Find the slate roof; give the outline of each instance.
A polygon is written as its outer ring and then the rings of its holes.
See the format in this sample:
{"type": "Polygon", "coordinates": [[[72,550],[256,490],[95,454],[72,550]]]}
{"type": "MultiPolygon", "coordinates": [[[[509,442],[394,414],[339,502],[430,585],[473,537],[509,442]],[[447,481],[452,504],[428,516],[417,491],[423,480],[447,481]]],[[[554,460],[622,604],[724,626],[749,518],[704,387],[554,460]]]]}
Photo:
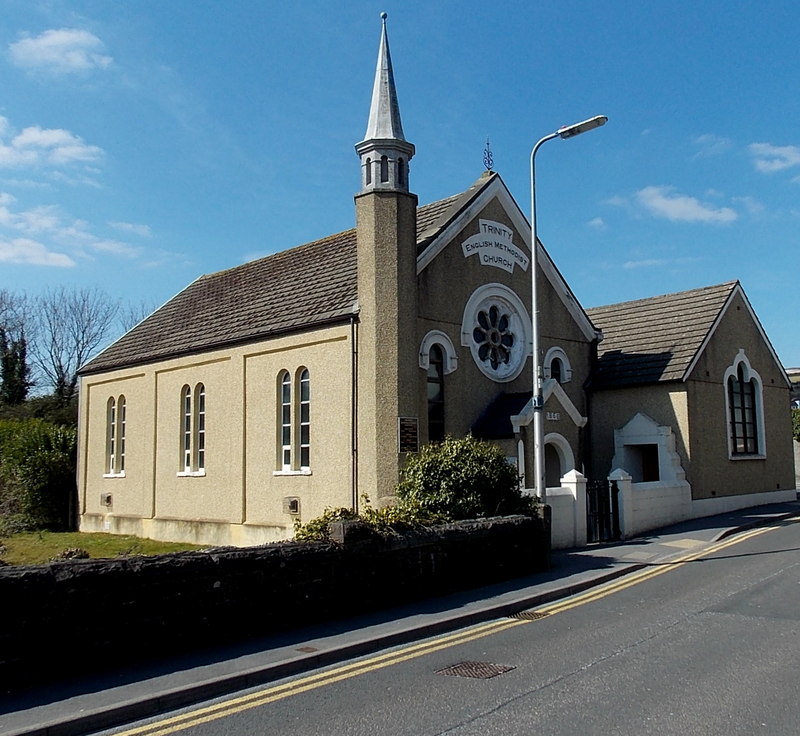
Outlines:
{"type": "Polygon", "coordinates": [[[689,368],[739,282],[735,281],[714,286],[595,308],[586,310],[591,321],[601,330],[604,336],[598,347],[598,361],[590,381],[591,388],[626,386],[684,379],[689,368]]]}
{"type": "MultiPolygon", "coordinates": [[[[291,331],[343,320],[356,313],[357,283],[356,229],[349,230],[223,271],[202,276],[82,367],[80,374],[95,373],[262,339],[291,331]]],[[[494,176],[483,176],[467,191],[417,209],[417,240],[422,247],[454,218],[494,176]]]]}

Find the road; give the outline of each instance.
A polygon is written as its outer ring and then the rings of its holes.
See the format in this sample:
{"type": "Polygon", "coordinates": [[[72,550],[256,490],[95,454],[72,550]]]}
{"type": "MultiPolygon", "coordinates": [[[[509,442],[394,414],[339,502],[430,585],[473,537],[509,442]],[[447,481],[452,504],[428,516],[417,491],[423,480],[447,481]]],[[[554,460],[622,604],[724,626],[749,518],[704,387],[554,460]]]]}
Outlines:
{"type": "Polygon", "coordinates": [[[284,736],[349,735],[504,735],[647,734],[797,735],[800,729],[800,522],[793,519],[731,537],[703,556],[678,563],[655,565],[579,596],[532,611],[528,618],[499,620],[276,683],[142,723],[106,732],[131,736],[165,736],[172,733],[200,736],[280,734],[284,736]]]}

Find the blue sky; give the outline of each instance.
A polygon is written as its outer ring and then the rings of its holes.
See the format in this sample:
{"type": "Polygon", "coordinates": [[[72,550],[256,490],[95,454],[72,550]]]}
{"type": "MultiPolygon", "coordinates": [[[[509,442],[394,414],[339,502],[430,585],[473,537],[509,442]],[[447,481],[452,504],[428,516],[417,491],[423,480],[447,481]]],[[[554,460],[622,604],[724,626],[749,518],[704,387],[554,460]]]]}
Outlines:
{"type": "Polygon", "coordinates": [[[534,141],[559,127],[601,113],[610,117],[607,126],[575,139],[547,143],[536,157],[539,235],[584,307],[590,307],[739,279],[785,366],[800,366],[800,288],[800,5],[795,2],[634,1],[576,2],[440,2],[409,0],[326,2],[98,0],[2,0],[4,22],[0,28],[0,287],[34,294],[49,286],[101,287],[128,303],[158,306],[198,276],[352,227],[360,172],[353,147],[365,132],[382,12],[386,12],[405,135],[416,147],[410,184],[423,204],[464,190],[480,175],[488,135],[495,166],[526,214],[529,210],[528,158],[534,141]]]}

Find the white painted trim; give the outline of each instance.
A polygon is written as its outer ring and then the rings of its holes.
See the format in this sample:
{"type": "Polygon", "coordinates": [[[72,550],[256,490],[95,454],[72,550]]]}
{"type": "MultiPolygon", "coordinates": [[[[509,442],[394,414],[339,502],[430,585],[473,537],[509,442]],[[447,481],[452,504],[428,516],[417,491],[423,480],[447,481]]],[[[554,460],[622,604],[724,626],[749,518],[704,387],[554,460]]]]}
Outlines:
{"type": "Polygon", "coordinates": [[[773,347],[739,282],[737,282],[728,297],[692,360],[684,372],[682,378],[683,382],[688,379],[730,306],[735,296],[741,296],[750,316],[776,364],[779,368],[787,387],[791,387],[791,382],[787,375],[783,365],[773,347]]]}
{"type": "Polygon", "coordinates": [[[545,379],[551,378],[551,366],[553,359],[557,358],[561,360],[564,368],[564,372],[563,383],[568,383],[571,379],[573,371],[568,357],[565,351],[560,346],[553,346],[546,353],[543,360],[543,371],[545,379]]]}
{"type": "Polygon", "coordinates": [[[427,371],[430,366],[429,357],[430,348],[435,344],[439,344],[443,349],[445,356],[444,374],[447,375],[454,372],[458,366],[458,358],[456,349],[451,339],[447,334],[440,330],[430,330],[423,338],[420,346],[419,355],[419,367],[427,371]]]}
{"type": "Polygon", "coordinates": [[[723,386],[725,405],[725,430],[727,439],[728,453],[729,460],[741,461],[748,460],[762,460],[766,458],[765,421],[763,403],[763,382],[758,372],[752,368],[743,348],[739,349],[731,364],[726,370],[723,377],[723,386]],[[739,364],[744,365],[743,375],[746,381],[755,380],[756,385],[755,398],[757,445],[757,453],[751,454],[741,454],[733,452],[730,427],[731,417],[731,411],[728,387],[728,379],[737,376],[739,364]]]}
{"type": "MultiPolygon", "coordinates": [[[[576,426],[583,427],[587,424],[588,418],[583,416],[566,393],[561,385],[554,379],[548,378],[543,383],[543,396],[545,403],[553,394],[565,410],[576,426]]],[[[533,412],[532,401],[529,400],[518,415],[511,416],[510,419],[515,433],[519,433],[521,426],[528,426],[533,420],[533,412]]]]}
{"type": "Polygon", "coordinates": [[[276,470],[272,472],[272,476],[308,476],[312,475],[311,469],[305,469],[293,470],[276,470]]]}
{"type": "Polygon", "coordinates": [[[206,474],[205,470],[198,470],[196,471],[180,471],[176,473],[176,477],[204,477],[206,474]]]}
{"type": "Polygon", "coordinates": [[[575,460],[573,451],[568,441],[560,433],[549,433],[544,436],[544,446],[552,445],[556,451],[561,465],[559,477],[562,478],[572,471],[575,471],[575,460]]]}
{"type": "Polygon", "coordinates": [[[518,377],[524,369],[527,361],[527,357],[531,354],[531,319],[525,305],[518,295],[509,287],[499,283],[488,283],[477,288],[468,299],[463,312],[460,334],[460,341],[462,346],[468,347],[476,365],[483,374],[492,380],[499,383],[507,383],[518,377]],[[519,356],[518,363],[508,375],[498,375],[488,370],[478,356],[476,344],[473,338],[473,331],[475,326],[477,310],[480,304],[487,299],[495,299],[506,302],[516,314],[511,316],[513,332],[522,340],[522,352],[519,356]]]}
{"type": "MultiPolygon", "coordinates": [[[[526,245],[528,255],[531,253],[531,229],[530,224],[500,177],[495,175],[475,197],[473,201],[448,224],[417,258],[417,274],[419,275],[435,258],[464,228],[473,219],[479,215],[492,199],[496,198],[503,207],[520,239],[518,243],[526,245]]],[[[543,272],[587,340],[601,339],[601,334],[591,322],[569,287],[551,260],[540,240],[538,251],[538,266],[543,272]]]]}

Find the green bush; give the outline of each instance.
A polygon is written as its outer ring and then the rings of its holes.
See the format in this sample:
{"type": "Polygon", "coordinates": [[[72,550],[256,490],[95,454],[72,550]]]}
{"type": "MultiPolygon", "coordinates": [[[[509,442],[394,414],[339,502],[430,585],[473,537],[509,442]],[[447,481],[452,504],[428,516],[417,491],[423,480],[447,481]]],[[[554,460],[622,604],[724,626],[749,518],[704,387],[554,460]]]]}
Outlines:
{"type": "Polygon", "coordinates": [[[795,440],[800,442],[800,409],[792,409],[792,429],[794,441],[795,440]]]}
{"type": "Polygon", "coordinates": [[[499,447],[468,436],[463,438],[448,437],[442,442],[425,446],[420,453],[411,457],[403,470],[397,493],[402,503],[413,503],[426,512],[445,516],[454,520],[535,512],[534,500],[522,494],[517,469],[507,461],[499,447]]]}
{"type": "Polygon", "coordinates": [[[384,535],[401,532],[420,527],[429,526],[447,521],[446,517],[426,512],[413,503],[400,503],[396,505],[379,509],[372,508],[366,496],[362,498],[362,509],[359,514],[347,508],[326,509],[321,516],[304,523],[295,522],[295,539],[301,541],[326,541],[330,540],[329,527],[330,522],[344,520],[358,520],[374,533],[384,535]]]}
{"type": "Polygon", "coordinates": [[[0,532],[6,534],[25,529],[42,529],[63,530],[71,526],[76,496],[76,479],[77,433],[74,428],[52,424],[40,419],[0,420],[0,532]]]}

